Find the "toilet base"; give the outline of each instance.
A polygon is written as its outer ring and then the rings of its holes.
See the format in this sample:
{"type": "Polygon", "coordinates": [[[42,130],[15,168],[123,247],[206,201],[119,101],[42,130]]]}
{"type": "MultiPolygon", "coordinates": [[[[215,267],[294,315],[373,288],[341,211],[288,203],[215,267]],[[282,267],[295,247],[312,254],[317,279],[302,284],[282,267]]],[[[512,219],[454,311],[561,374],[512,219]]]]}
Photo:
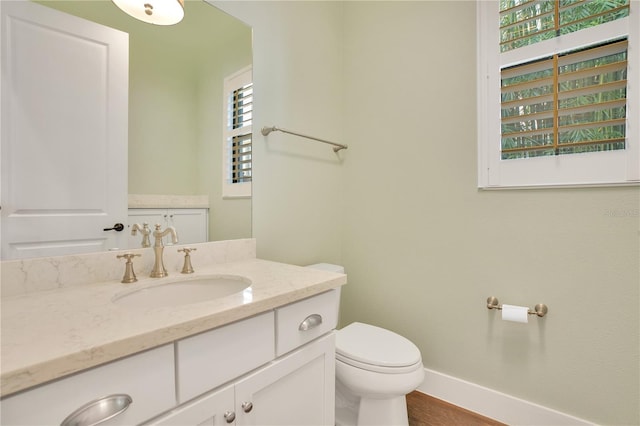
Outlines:
{"type": "Polygon", "coordinates": [[[336,380],[335,401],[335,426],[356,426],[358,413],[359,399],[347,392],[342,383],[336,380]]]}
{"type": "Polygon", "coordinates": [[[357,398],[347,392],[343,392],[343,385],[336,380],[336,399],[335,422],[335,426],[408,426],[408,416],[406,402],[406,397],[403,395],[386,399],[364,398],[357,398]]]}
{"type": "Polygon", "coordinates": [[[367,426],[371,425],[390,426],[408,426],[408,416],[405,396],[400,396],[389,399],[370,399],[362,398],[359,405],[357,426],[367,426]]]}

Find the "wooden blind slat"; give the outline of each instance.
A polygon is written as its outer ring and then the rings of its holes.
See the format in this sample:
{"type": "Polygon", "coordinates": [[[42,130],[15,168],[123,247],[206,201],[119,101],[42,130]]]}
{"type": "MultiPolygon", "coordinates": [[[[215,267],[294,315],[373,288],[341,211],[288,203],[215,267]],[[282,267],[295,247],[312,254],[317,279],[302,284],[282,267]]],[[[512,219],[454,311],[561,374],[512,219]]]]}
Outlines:
{"type": "Polygon", "coordinates": [[[622,99],[620,100],[596,103],[574,107],[559,108],[559,112],[561,117],[565,117],[573,115],[596,111],[609,110],[609,109],[625,107],[626,105],[626,99],[622,99]]]}
{"type": "Polygon", "coordinates": [[[537,120],[541,120],[546,119],[553,118],[553,112],[551,109],[550,111],[538,112],[530,114],[513,116],[507,117],[502,118],[501,123],[504,124],[509,124],[526,121],[537,120]]]}
{"type": "Polygon", "coordinates": [[[559,66],[565,66],[571,64],[600,58],[625,52],[627,49],[628,43],[626,39],[619,41],[579,51],[572,52],[568,54],[559,57],[559,66]]]}
{"type": "Polygon", "coordinates": [[[551,58],[546,59],[532,62],[522,65],[516,67],[506,68],[501,71],[501,75],[502,79],[507,79],[521,75],[524,75],[536,72],[552,69],[553,65],[553,62],[551,58]]]}
{"type": "Polygon", "coordinates": [[[609,83],[605,83],[598,85],[585,87],[577,89],[568,90],[564,90],[559,92],[559,100],[564,100],[580,96],[584,96],[613,91],[618,89],[622,89],[626,88],[627,80],[620,80],[618,81],[609,83]]]}
{"type": "Polygon", "coordinates": [[[600,66],[596,67],[586,68],[576,71],[561,73],[560,72],[558,80],[560,84],[561,83],[603,75],[609,73],[620,72],[624,72],[627,67],[627,62],[626,61],[622,62],[618,62],[600,66]]]}

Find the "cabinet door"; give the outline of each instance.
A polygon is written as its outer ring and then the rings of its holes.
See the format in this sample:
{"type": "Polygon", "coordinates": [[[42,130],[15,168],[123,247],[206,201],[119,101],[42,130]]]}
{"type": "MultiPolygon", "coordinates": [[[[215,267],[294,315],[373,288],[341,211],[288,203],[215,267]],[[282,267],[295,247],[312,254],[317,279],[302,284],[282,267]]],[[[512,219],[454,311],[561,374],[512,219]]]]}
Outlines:
{"type": "Polygon", "coordinates": [[[170,209],[168,212],[168,226],[172,226],[176,229],[178,236],[179,244],[187,244],[200,243],[208,241],[208,213],[207,209],[170,209]]]}
{"type": "Polygon", "coordinates": [[[335,388],[334,333],[330,334],[306,345],[240,381],[236,385],[236,425],[272,425],[277,426],[334,425],[335,388]]]}
{"type": "Polygon", "coordinates": [[[189,403],[185,404],[166,414],[145,424],[145,426],[182,426],[193,425],[221,426],[234,422],[235,414],[233,411],[234,403],[234,390],[233,385],[231,385],[214,391],[189,403]]]}

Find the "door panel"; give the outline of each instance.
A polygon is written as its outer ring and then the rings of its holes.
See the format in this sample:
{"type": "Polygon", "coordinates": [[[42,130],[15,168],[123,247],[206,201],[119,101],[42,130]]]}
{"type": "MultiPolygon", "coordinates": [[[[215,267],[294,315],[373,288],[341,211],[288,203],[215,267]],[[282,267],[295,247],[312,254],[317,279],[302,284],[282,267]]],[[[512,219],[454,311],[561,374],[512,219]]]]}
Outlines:
{"type": "Polygon", "coordinates": [[[1,1],[2,65],[2,138],[1,151],[2,191],[2,259],[68,254],[95,251],[127,246],[126,232],[102,231],[117,223],[127,223],[128,35],[112,29],[26,1],[1,1]]]}
{"type": "Polygon", "coordinates": [[[335,335],[331,333],[275,361],[268,366],[236,383],[236,426],[324,426],[333,425],[335,420],[335,335]]]}

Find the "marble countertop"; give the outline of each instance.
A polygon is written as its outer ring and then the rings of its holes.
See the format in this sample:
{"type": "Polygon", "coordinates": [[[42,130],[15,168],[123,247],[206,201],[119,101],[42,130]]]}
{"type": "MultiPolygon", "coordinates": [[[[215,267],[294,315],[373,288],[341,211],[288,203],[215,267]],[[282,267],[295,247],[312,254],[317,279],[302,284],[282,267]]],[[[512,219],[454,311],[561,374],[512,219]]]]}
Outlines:
{"type": "Polygon", "coordinates": [[[239,275],[252,280],[251,290],[210,301],[173,307],[133,308],[112,303],[112,297],[136,288],[173,281],[185,276],[174,273],[169,277],[157,279],[138,277],[139,281],[132,284],[122,284],[117,280],[2,297],[1,303],[1,395],[5,396],[51,380],[254,315],[346,284],[346,275],[273,262],[253,258],[211,265],[203,268],[189,276],[219,274],[239,275]]]}

